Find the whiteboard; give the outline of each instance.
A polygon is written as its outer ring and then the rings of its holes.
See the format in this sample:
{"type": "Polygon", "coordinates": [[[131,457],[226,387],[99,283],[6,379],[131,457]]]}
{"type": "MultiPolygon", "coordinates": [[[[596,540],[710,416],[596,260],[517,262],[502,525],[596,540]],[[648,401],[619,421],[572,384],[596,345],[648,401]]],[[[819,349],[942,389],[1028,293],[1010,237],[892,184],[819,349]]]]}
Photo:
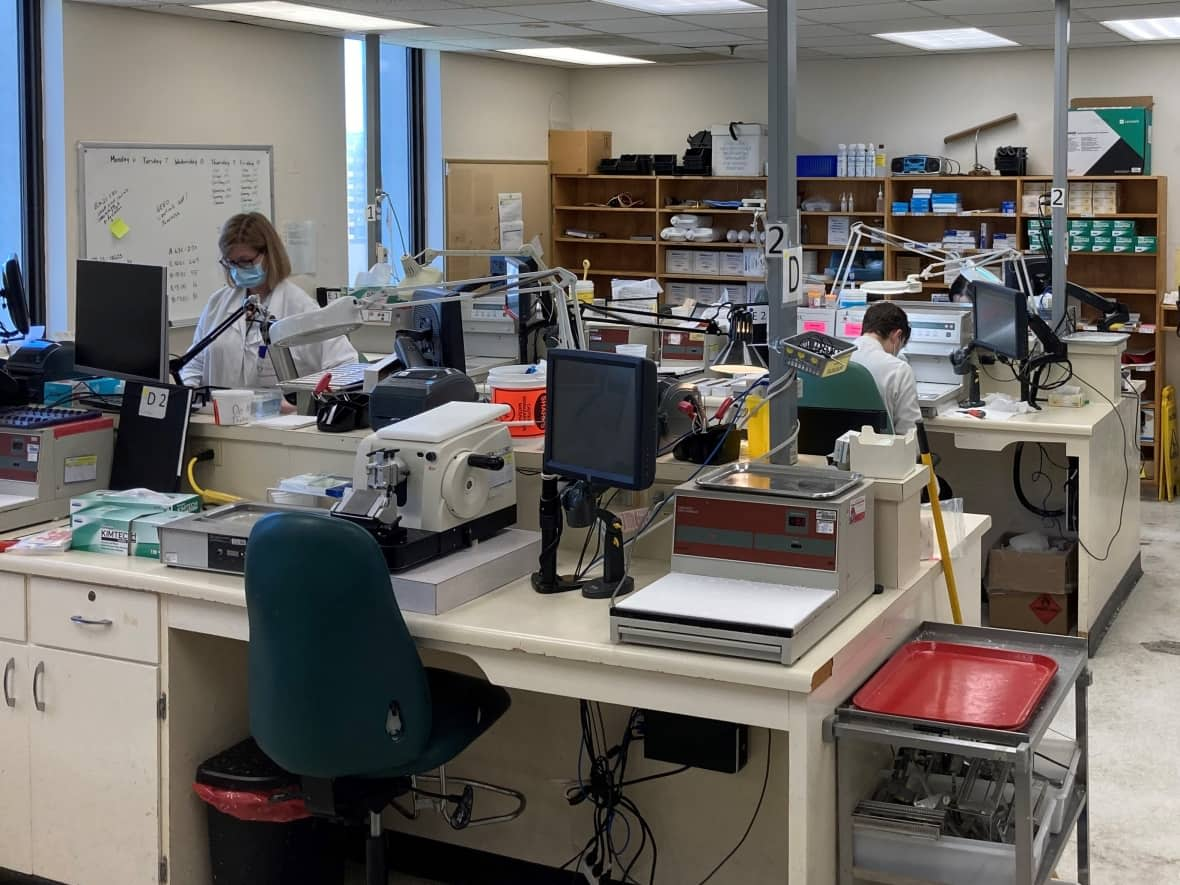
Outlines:
{"type": "Polygon", "coordinates": [[[229,217],[239,212],[260,211],[273,221],[273,167],[271,146],[231,146],[155,145],[79,142],[79,257],[167,267],[170,324],[194,323],[213,292],[226,285],[218,247],[219,229],[229,217]]]}

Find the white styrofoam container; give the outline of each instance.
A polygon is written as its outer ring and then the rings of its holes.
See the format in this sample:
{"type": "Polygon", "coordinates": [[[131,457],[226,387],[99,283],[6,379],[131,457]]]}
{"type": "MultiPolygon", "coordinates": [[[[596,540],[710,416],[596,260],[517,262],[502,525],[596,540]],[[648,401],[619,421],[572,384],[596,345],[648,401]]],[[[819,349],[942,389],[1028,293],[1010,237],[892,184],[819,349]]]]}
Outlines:
{"type": "Polygon", "coordinates": [[[742,304],[746,303],[747,297],[747,285],[739,283],[723,283],[720,287],[720,300],[727,303],[742,304]]]}
{"type": "Polygon", "coordinates": [[[832,308],[802,308],[797,309],[797,335],[810,331],[816,331],[830,336],[834,336],[836,317],[836,310],[832,308]]]}
{"type": "Polygon", "coordinates": [[[673,282],[668,282],[665,287],[664,298],[666,304],[675,306],[682,304],[688,299],[693,297],[694,287],[693,283],[675,281],[673,282]]]}
{"type": "Polygon", "coordinates": [[[720,285],[713,283],[699,283],[693,285],[693,296],[700,305],[712,305],[718,302],[720,295],[720,285]]]}
{"type": "Polygon", "coordinates": [[[759,176],[763,174],[768,156],[767,127],[762,124],[740,123],[730,124],[717,124],[711,127],[712,175],[717,176],[759,176]]]}

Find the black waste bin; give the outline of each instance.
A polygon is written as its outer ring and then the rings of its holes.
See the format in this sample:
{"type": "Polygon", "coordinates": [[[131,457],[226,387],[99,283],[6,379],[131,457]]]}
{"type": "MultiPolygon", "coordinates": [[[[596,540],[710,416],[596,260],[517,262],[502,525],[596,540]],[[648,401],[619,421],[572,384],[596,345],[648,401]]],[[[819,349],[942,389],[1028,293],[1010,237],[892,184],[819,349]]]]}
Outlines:
{"type": "Polygon", "coordinates": [[[299,778],[277,766],[250,738],[203,762],[196,771],[198,793],[207,805],[210,859],[213,885],[343,885],[345,869],[345,828],[323,819],[301,816],[297,803],[272,801],[272,795],[298,791],[299,778]]]}

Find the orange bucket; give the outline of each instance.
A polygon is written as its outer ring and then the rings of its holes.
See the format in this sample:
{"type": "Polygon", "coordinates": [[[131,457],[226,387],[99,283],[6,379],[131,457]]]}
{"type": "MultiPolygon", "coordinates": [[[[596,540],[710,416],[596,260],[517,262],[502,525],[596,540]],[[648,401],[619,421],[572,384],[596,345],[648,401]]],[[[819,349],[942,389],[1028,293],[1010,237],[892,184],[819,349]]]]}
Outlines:
{"type": "Polygon", "coordinates": [[[536,437],[544,434],[546,413],[546,373],[543,365],[516,365],[491,368],[489,372],[488,381],[491,403],[508,405],[511,411],[499,420],[509,424],[510,435],[514,437],[536,437]]]}

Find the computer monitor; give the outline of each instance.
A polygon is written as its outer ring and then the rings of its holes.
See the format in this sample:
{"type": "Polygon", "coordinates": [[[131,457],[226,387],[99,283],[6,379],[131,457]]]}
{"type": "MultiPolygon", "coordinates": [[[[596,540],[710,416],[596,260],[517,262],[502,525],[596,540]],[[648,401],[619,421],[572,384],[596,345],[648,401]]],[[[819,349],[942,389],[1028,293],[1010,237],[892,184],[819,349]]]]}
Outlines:
{"type": "MultiPolygon", "coordinates": [[[[3,271],[3,288],[2,295],[8,310],[10,318],[17,332],[23,335],[27,335],[30,328],[30,323],[27,296],[24,289],[23,278],[17,257],[14,255],[5,263],[3,271]]],[[[14,333],[10,333],[10,337],[16,337],[14,333]]]]}
{"type": "MultiPolygon", "coordinates": [[[[466,357],[463,330],[462,306],[460,300],[450,300],[416,305],[411,310],[410,335],[424,359],[426,364],[441,368],[451,368],[466,373],[466,357]]],[[[435,299],[455,298],[456,292],[445,288],[426,287],[415,290],[411,301],[431,301],[435,299]]]]}
{"type": "Polygon", "coordinates": [[[80,372],[100,376],[168,383],[167,311],[168,307],[166,269],[161,267],[79,259],[76,266],[75,305],[75,368],[80,372]]]}
{"type": "Polygon", "coordinates": [[[654,482],[658,441],[656,364],[643,358],[609,353],[556,349],[547,354],[546,418],[543,472],[586,482],[592,486],[637,490],[647,489],[654,482]]]}
{"type": "Polygon", "coordinates": [[[1025,294],[1020,291],[996,284],[979,281],[970,284],[967,290],[973,302],[974,346],[1013,361],[1025,361],[1028,357],[1028,312],[1025,294]]]}

